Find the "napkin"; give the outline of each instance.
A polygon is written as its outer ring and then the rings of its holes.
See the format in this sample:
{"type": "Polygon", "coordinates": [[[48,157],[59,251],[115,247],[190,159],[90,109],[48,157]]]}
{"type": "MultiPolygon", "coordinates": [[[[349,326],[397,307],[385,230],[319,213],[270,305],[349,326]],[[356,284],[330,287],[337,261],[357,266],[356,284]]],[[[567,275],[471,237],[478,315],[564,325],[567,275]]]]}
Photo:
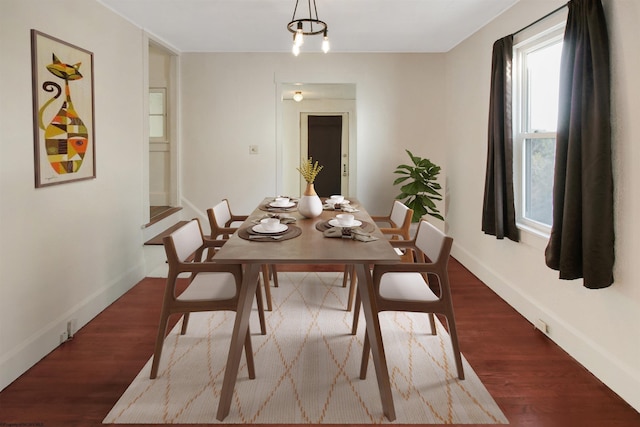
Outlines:
{"type": "Polygon", "coordinates": [[[328,210],[341,211],[349,213],[357,212],[360,211],[356,209],[347,204],[336,204],[336,205],[328,203],[326,203],[322,206],[324,210],[328,210]]]}
{"type": "Polygon", "coordinates": [[[351,228],[333,227],[328,229],[323,232],[324,237],[335,238],[346,238],[360,241],[364,242],[368,242],[378,240],[378,238],[373,236],[359,228],[351,228]]]}

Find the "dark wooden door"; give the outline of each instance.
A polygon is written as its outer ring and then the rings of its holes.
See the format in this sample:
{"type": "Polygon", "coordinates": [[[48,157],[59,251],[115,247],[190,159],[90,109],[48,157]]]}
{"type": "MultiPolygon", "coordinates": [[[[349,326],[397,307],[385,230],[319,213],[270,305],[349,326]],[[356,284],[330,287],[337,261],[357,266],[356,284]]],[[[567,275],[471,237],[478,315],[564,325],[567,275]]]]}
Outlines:
{"type": "Polygon", "coordinates": [[[333,194],[341,194],[341,180],[343,172],[342,149],[342,133],[343,121],[341,115],[308,115],[308,155],[313,158],[313,162],[318,161],[320,165],[323,165],[323,169],[317,177],[314,185],[316,193],[320,196],[329,196],[333,194]]]}

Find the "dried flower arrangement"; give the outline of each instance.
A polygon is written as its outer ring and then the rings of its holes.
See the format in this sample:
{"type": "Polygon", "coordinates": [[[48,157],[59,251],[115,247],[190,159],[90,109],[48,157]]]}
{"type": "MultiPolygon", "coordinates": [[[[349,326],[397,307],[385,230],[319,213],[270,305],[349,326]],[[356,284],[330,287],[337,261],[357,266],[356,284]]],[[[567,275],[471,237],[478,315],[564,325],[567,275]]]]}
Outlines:
{"type": "Polygon", "coordinates": [[[313,183],[315,179],[318,174],[323,168],[323,166],[320,166],[316,160],[315,164],[310,156],[307,160],[302,162],[300,167],[296,168],[301,174],[307,183],[313,183]]]}

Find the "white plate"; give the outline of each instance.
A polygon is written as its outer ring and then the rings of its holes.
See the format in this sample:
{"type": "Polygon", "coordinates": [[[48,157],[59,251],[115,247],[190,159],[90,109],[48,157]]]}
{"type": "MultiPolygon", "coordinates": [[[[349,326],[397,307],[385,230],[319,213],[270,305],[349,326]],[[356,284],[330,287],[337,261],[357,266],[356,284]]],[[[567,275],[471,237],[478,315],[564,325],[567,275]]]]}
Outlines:
{"type": "Polygon", "coordinates": [[[273,202],[269,203],[269,206],[277,208],[289,208],[295,206],[295,203],[290,201],[289,203],[285,204],[278,204],[275,202],[273,202]]]}
{"type": "MultiPolygon", "coordinates": [[[[336,219],[329,220],[328,224],[334,227],[342,227],[338,221],[336,220],[338,219],[336,219]]],[[[362,223],[362,222],[358,220],[354,220],[352,224],[349,226],[347,227],[357,227],[363,224],[362,223]]]]}
{"type": "Polygon", "coordinates": [[[281,233],[287,230],[288,229],[288,225],[284,224],[278,224],[278,225],[275,230],[271,230],[269,231],[265,230],[262,224],[259,224],[252,227],[252,230],[257,233],[262,234],[274,234],[281,233]]]}

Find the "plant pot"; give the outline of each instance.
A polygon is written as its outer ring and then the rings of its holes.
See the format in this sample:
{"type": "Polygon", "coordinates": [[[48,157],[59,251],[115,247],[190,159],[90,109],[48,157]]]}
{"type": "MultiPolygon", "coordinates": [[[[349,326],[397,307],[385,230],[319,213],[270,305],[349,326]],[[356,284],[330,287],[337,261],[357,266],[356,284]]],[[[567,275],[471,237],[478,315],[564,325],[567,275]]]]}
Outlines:
{"type": "Polygon", "coordinates": [[[317,217],[321,214],[323,210],[323,206],[321,201],[318,195],[316,194],[313,183],[308,183],[304,193],[300,199],[298,203],[298,212],[302,215],[307,218],[313,218],[317,217]]]}

